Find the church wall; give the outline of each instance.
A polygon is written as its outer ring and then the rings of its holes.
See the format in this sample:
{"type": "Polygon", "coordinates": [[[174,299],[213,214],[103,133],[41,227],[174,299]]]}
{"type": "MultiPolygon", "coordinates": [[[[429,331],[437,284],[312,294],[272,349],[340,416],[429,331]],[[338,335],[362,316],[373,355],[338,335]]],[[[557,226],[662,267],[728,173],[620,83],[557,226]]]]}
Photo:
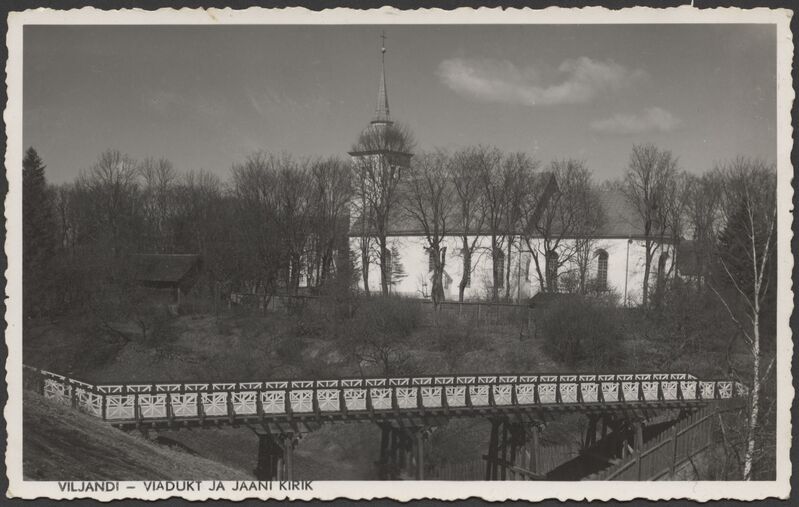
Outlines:
{"type": "MultiPolygon", "coordinates": [[[[625,280],[629,305],[640,305],[645,261],[644,241],[633,240],[629,245],[629,263],[627,262],[628,242],[626,238],[596,239],[593,251],[604,250],[608,253],[607,272],[607,286],[618,296],[620,304],[624,302],[625,280]]],[[[405,276],[392,285],[392,292],[409,297],[429,297],[431,286],[429,279],[427,243],[423,236],[402,236],[389,238],[389,246],[398,252],[405,276]]],[[[536,269],[526,245],[515,241],[512,247],[511,256],[510,296],[514,301],[520,297],[522,301],[538,293],[541,287],[536,269]]],[[[491,298],[492,276],[492,266],[489,236],[480,236],[472,258],[473,269],[470,286],[465,289],[464,300],[487,300],[491,298]]],[[[445,286],[445,296],[447,300],[458,301],[458,287],[462,273],[461,240],[456,237],[447,237],[443,243],[447,248],[445,271],[450,280],[445,286]]],[[[376,257],[370,265],[369,280],[372,293],[380,293],[380,270],[376,257]]],[[[599,258],[594,254],[589,265],[587,280],[596,279],[599,258]]],[[[652,265],[650,286],[654,286],[657,274],[658,250],[652,265]]],[[[576,270],[575,266],[562,266],[559,272],[562,288],[569,270],[576,270]]],[[[359,239],[350,237],[350,248],[358,254],[359,239]]],[[[670,269],[673,255],[670,247],[666,247],[670,257],[666,265],[666,271],[670,269]]],[[[363,290],[363,279],[359,277],[359,288],[363,290]]],[[[505,297],[504,287],[499,290],[500,297],[505,297]]],[[[545,269],[542,259],[541,268],[542,274],[545,269]]],[[[507,259],[507,241],[504,248],[507,259]]],[[[534,249],[539,245],[533,242],[534,249]]]]}

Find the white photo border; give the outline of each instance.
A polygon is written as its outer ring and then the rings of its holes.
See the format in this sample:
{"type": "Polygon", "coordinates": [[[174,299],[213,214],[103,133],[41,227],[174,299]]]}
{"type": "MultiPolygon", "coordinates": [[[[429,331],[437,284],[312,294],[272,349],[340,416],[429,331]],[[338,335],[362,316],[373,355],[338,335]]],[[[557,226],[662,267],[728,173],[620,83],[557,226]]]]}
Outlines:
{"type": "Polygon", "coordinates": [[[791,10],[758,8],[749,10],[734,8],[696,9],[688,5],[674,8],[660,9],[638,7],[615,10],[598,7],[573,9],[551,7],[544,10],[480,8],[402,10],[386,7],[369,11],[340,8],[313,11],[302,8],[270,9],[160,9],[153,11],[137,9],[105,11],[90,7],[70,10],[40,9],[9,13],[6,44],[9,54],[6,68],[8,100],[4,113],[8,143],[5,160],[9,185],[5,201],[7,233],[5,247],[7,258],[6,343],[9,350],[6,365],[9,398],[4,413],[8,430],[6,461],[9,484],[7,496],[28,499],[44,497],[55,499],[90,497],[103,501],[121,498],[159,499],[171,497],[172,493],[146,493],[139,482],[120,482],[116,493],[63,493],[56,482],[25,481],[22,474],[22,191],[21,170],[23,154],[22,135],[22,60],[23,28],[27,25],[145,25],[150,24],[195,25],[277,24],[290,25],[505,24],[638,24],[763,23],[776,25],[777,47],[778,290],[777,319],[777,480],[756,482],[730,481],[628,483],[596,482],[413,482],[408,484],[386,481],[314,481],[312,491],[237,493],[192,492],[179,494],[187,500],[264,498],[323,499],[347,498],[352,499],[390,498],[401,501],[426,498],[450,500],[478,497],[487,500],[571,500],[691,499],[701,501],[720,499],[756,500],[772,497],[787,498],[790,492],[791,405],[794,395],[791,371],[793,348],[789,319],[793,309],[791,282],[793,259],[790,248],[792,236],[792,137],[791,112],[794,96],[791,74],[793,42],[789,25],[792,15],[791,10]],[[137,485],[131,491],[126,485],[137,485]]]}

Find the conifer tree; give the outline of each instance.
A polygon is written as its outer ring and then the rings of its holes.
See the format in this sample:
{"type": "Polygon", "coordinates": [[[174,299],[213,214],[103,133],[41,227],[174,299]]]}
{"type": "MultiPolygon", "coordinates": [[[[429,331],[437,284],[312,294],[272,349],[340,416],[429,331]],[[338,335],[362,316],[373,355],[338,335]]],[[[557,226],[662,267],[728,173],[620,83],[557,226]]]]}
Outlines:
{"type": "Polygon", "coordinates": [[[36,151],[31,147],[26,152],[23,161],[23,281],[24,292],[23,309],[26,316],[37,315],[46,304],[49,270],[55,251],[55,240],[51,201],[48,194],[45,172],[46,167],[36,151]]]}

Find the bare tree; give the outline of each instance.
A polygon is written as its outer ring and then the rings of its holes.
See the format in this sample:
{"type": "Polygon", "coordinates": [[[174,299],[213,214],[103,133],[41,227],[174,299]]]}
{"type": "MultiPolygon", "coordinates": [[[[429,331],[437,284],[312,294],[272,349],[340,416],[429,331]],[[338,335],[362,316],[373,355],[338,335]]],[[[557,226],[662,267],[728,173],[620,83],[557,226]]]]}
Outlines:
{"type": "Polygon", "coordinates": [[[346,243],[349,221],[347,215],[352,189],[351,168],[337,157],[319,160],[312,164],[311,169],[313,184],[313,197],[312,236],[316,246],[314,250],[313,268],[314,277],[318,285],[323,285],[329,278],[333,269],[334,257],[338,251],[349,252],[349,247],[346,243]]]}
{"type": "Polygon", "coordinates": [[[175,214],[174,223],[176,247],[181,251],[199,254],[203,261],[203,271],[213,303],[214,311],[218,313],[220,300],[229,298],[233,282],[236,277],[237,265],[241,259],[237,234],[238,228],[229,227],[238,220],[232,197],[226,195],[223,184],[216,175],[203,171],[192,171],[185,174],[178,182],[175,193],[175,214]]]}
{"type": "Polygon", "coordinates": [[[662,244],[658,239],[662,237],[667,226],[664,216],[668,193],[673,186],[677,171],[677,161],[670,151],[659,149],[652,144],[633,146],[623,186],[623,190],[627,199],[634,208],[642,222],[645,247],[645,261],[642,294],[642,303],[644,307],[648,306],[651,265],[655,254],[662,244]]]}
{"type": "Polygon", "coordinates": [[[307,268],[305,260],[306,254],[305,250],[309,234],[309,227],[313,211],[312,196],[312,181],[307,162],[297,162],[287,156],[278,158],[277,177],[276,214],[279,227],[286,251],[288,274],[286,278],[289,292],[296,294],[299,287],[301,273],[307,268]]]}
{"type": "Polygon", "coordinates": [[[446,248],[443,243],[448,233],[454,212],[453,187],[449,179],[451,159],[443,150],[430,153],[424,153],[417,157],[412,165],[406,181],[405,197],[403,206],[407,214],[421,227],[427,246],[428,253],[433,264],[432,283],[432,300],[436,308],[445,299],[442,281],[446,256],[446,248]]]}
{"type": "MultiPolygon", "coordinates": [[[[404,173],[408,168],[414,144],[412,135],[408,129],[396,123],[374,123],[364,131],[349,153],[355,161],[357,186],[360,196],[363,200],[360,204],[362,210],[361,217],[369,219],[368,234],[373,235],[377,243],[381,274],[381,288],[383,295],[387,295],[391,284],[389,264],[390,252],[388,242],[389,228],[396,215],[400,196],[399,188],[404,173]]],[[[366,245],[362,244],[362,263],[366,258],[365,251],[366,245]]],[[[368,270],[368,265],[362,265],[364,271],[368,270]]]]}
{"type": "Polygon", "coordinates": [[[713,172],[698,176],[692,176],[687,187],[686,204],[687,222],[691,232],[694,243],[694,253],[696,261],[697,275],[696,283],[698,290],[702,288],[708,277],[713,253],[718,236],[721,219],[721,213],[722,183],[718,172],[713,172]]]}
{"type": "Polygon", "coordinates": [[[485,210],[481,178],[481,152],[485,148],[467,148],[457,153],[450,167],[451,179],[457,206],[456,225],[461,243],[462,275],[459,284],[459,301],[463,303],[465,288],[470,285],[472,272],[472,258],[478,243],[485,219],[485,210]]]}
{"type": "Polygon", "coordinates": [[[538,195],[535,188],[536,184],[535,171],[539,164],[526,154],[518,152],[506,155],[503,159],[502,166],[503,185],[506,190],[506,209],[504,215],[504,231],[506,236],[507,250],[504,278],[505,300],[510,300],[511,281],[512,247],[515,241],[517,233],[522,225],[521,221],[524,213],[525,200],[529,200],[530,196],[538,195]]]}
{"type": "Polygon", "coordinates": [[[75,246],[75,229],[77,224],[75,222],[74,184],[68,183],[59,185],[53,189],[53,196],[58,245],[62,252],[73,253],[75,246]]]}
{"type": "Polygon", "coordinates": [[[76,205],[81,207],[82,232],[87,235],[83,238],[93,244],[102,244],[98,250],[108,252],[116,259],[136,245],[142,231],[142,212],[140,187],[138,181],[138,167],[136,161],[116,150],[109,150],[102,153],[95,164],[88,171],[82,172],[75,184],[78,198],[76,205]]]}
{"type": "Polygon", "coordinates": [[[354,228],[358,233],[358,257],[365,295],[370,296],[369,274],[373,251],[371,225],[374,220],[374,212],[368,198],[368,190],[369,186],[367,177],[362,165],[355,163],[352,167],[353,198],[351,202],[354,228]]]}
{"type": "Polygon", "coordinates": [[[164,253],[174,251],[174,240],[172,232],[168,230],[173,211],[175,187],[177,180],[177,174],[171,162],[163,158],[158,160],[147,158],[139,165],[139,173],[144,181],[143,192],[143,204],[145,218],[151,241],[155,250],[164,253]]]}
{"type": "Polygon", "coordinates": [[[692,181],[685,171],[675,172],[672,178],[666,181],[662,193],[662,200],[660,205],[655,211],[657,228],[656,232],[663,257],[658,263],[655,290],[652,299],[655,306],[660,306],[665,291],[669,282],[676,276],[675,270],[677,265],[678,248],[685,232],[687,217],[686,213],[690,186],[692,181]],[[666,246],[671,245],[671,250],[666,246]]]}
{"type": "Polygon", "coordinates": [[[603,212],[588,169],[582,161],[569,159],[551,162],[548,173],[557,180],[558,192],[550,197],[546,206],[541,210],[540,216],[529,222],[533,215],[529,213],[525,214],[528,221],[525,225],[525,241],[533,259],[538,277],[541,291],[550,292],[557,290],[561,267],[574,263],[585,268],[580,272],[581,290],[585,288],[585,274],[590,256],[591,240],[603,222],[603,212]]]}
{"type": "Polygon", "coordinates": [[[766,368],[762,369],[763,349],[764,303],[769,295],[769,287],[776,275],[776,173],[774,167],[760,160],[738,158],[718,169],[723,185],[721,209],[725,225],[719,244],[718,262],[724,275],[723,279],[731,288],[725,291],[719,282],[711,284],[711,288],[724,305],[731,319],[739,329],[751,356],[750,401],[747,425],[743,477],[745,481],[753,479],[761,406],[761,390],[774,365],[773,356],[766,368]]]}
{"type": "Polygon", "coordinates": [[[519,164],[507,163],[499,149],[479,147],[476,152],[475,161],[479,168],[481,191],[485,208],[485,221],[491,241],[490,248],[492,263],[492,278],[491,299],[496,302],[499,298],[499,289],[504,284],[506,276],[503,264],[506,256],[503,250],[505,240],[513,231],[508,228],[516,212],[512,209],[517,201],[514,196],[519,191],[520,179],[519,164]]]}
{"type": "Polygon", "coordinates": [[[279,240],[281,229],[277,211],[279,196],[278,174],[279,160],[275,157],[260,153],[250,156],[243,164],[232,166],[232,191],[236,206],[238,258],[237,279],[253,292],[263,289],[268,298],[273,293],[281,273],[287,265],[288,261],[283,242],[279,240]]]}

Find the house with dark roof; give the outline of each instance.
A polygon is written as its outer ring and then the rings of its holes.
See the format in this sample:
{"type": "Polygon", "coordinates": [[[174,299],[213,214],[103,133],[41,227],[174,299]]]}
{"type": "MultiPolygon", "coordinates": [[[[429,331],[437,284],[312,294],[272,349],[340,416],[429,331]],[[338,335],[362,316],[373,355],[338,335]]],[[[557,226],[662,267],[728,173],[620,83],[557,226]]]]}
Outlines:
{"type": "Polygon", "coordinates": [[[136,254],[131,257],[133,278],[143,286],[151,290],[154,298],[169,304],[180,304],[183,297],[189,292],[196,282],[200,274],[202,266],[201,256],[194,254],[136,254]]]}

